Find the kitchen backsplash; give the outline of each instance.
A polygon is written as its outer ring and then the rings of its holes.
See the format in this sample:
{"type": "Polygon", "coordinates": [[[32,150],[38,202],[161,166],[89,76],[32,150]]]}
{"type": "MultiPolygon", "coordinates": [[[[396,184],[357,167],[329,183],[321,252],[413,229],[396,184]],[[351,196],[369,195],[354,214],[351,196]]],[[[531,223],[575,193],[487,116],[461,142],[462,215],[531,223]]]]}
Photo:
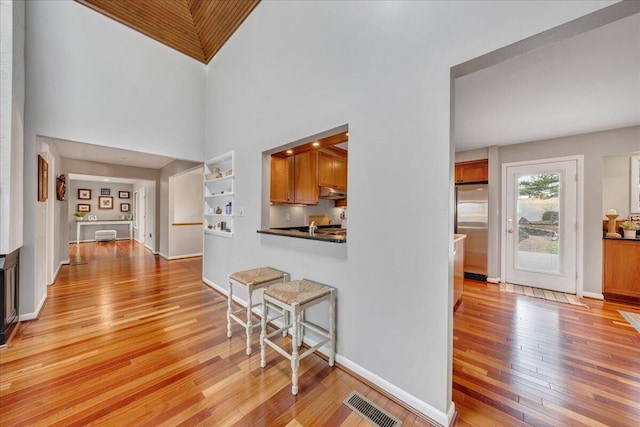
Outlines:
{"type": "Polygon", "coordinates": [[[274,228],[285,227],[291,227],[308,225],[308,215],[329,215],[332,224],[341,224],[340,214],[347,208],[334,208],[334,200],[319,200],[318,206],[302,206],[270,205],[270,227],[274,228]]]}

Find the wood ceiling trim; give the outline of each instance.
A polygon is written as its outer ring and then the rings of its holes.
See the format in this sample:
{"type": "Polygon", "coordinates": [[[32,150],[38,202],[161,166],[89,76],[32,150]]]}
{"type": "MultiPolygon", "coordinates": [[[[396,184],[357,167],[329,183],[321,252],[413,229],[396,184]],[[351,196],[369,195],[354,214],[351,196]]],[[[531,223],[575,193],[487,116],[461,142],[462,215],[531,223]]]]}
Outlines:
{"type": "Polygon", "coordinates": [[[151,38],[206,64],[209,62],[258,4],[261,0],[111,0],[75,0],[80,3],[151,38]]]}

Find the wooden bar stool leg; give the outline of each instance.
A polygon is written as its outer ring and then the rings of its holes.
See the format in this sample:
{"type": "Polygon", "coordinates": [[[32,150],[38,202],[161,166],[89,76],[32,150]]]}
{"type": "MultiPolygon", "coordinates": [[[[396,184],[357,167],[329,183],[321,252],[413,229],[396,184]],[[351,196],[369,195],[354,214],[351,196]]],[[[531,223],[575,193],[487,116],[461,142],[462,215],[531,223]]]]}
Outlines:
{"type": "Polygon", "coordinates": [[[297,344],[299,339],[298,335],[300,331],[299,325],[300,319],[299,307],[297,303],[292,306],[293,311],[291,314],[293,318],[293,327],[291,328],[292,338],[291,342],[292,348],[291,360],[292,376],[292,394],[297,396],[298,390],[298,371],[299,367],[298,352],[298,346],[297,344]]]}
{"type": "Polygon", "coordinates": [[[265,341],[267,326],[267,320],[268,310],[267,303],[263,298],[262,305],[261,327],[260,342],[261,360],[260,364],[263,369],[266,365],[266,348],[265,341]]]}
{"type": "Polygon", "coordinates": [[[248,301],[246,310],[247,314],[246,326],[245,331],[246,329],[246,346],[247,344],[246,355],[250,355],[252,351],[251,348],[252,321],[252,298],[253,288],[251,284],[247,286],[248,297],[248,301]]]}
{"type": "Polygon", "coordinates": [[[335,303],[336,299],[335,294],[335,289],[332,289],[331,292],[329,308],[329,321],[330,349],[329,366],[334,366],[335,358],[335,320],[336,316],[335,307],[335,303]]]}
{"type": "Polygon", "coordinates": [[[228,304],[227,317],[227,335],[229,338],[232,337],[232,319],[231,317],[232,311],[233,289],[232,291],[233,286],[231,280],[229,280],[228,304]]]}

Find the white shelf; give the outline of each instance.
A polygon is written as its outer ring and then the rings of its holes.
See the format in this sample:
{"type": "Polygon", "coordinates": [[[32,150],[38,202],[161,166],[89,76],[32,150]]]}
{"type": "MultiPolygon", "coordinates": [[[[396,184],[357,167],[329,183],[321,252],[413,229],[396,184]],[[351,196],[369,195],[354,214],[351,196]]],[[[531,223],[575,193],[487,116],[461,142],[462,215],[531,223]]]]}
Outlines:
{"type": "Polygon", "coordinates": [[[233,236],[233,232],[229,232],[212,229],[204,229],[205,234],[207,234],[225,237],[230,238],[233,236]]]}
{"type": "Polygon", "coordinates": [[[234,193],[232,192],[228,193],[218,194],[208,195],[203,196],[206,198],[217,198],[234,196],[234,193]]]}
{"type": "Polygon", "coordinates": [[[210,183],[225,181],[235,178],[234,177],[234,175],[230,175],[228,176],[224,176],[220,178],[211,179],[203,181],[207,184],[210,183]]]}
{"type": "Polygon", "coordinates": [[[208,213],[204,215],[206,216],[213,217],[221,217],[232,218],[233,216],[233,214],[212,214],[208,213]]]}

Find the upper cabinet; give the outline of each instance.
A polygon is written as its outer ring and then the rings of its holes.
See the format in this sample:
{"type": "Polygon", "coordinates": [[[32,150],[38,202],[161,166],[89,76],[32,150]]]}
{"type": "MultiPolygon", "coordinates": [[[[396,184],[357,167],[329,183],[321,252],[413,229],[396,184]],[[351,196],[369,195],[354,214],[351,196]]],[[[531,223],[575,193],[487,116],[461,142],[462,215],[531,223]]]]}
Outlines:
{"type": "Polygon", "coordinates": [[[282,204],[297,204],[314,205],[318,204],[318,153],[314,151],[310,151],[292,156],[285,157],[278,154],[271,156],[271,170],[270,199],[271,203],[282,204]]]}
{"type": "Polygon", "coordinates": [[[299,204],[315,205],[318,204],[319,189],[318,188],[318,153],[314,151],[308,151],[294,156],[294,203],[299,204]]]}
{"type": "Polygon", "coordinates": [[[271,155],[271,170],[270,193],[270,199],[271,203],[277,203],[282,204],[293,203],[294,197],[293,185],[294,181],[294,157],[291,156],[271,155]]]}
{"type": "Polygon", "coordinates": [[[488,159],[478,160],[455,163],[455,184],[466,183],[488,182],[488,159]]]}
{"type": "Polygon", "coordinates": [[[347,191],[347,159],[348,158],[323,152],[320,151],[318,161],[318,176],[319,186],[335,188],[336,190],[347,191]]]}

